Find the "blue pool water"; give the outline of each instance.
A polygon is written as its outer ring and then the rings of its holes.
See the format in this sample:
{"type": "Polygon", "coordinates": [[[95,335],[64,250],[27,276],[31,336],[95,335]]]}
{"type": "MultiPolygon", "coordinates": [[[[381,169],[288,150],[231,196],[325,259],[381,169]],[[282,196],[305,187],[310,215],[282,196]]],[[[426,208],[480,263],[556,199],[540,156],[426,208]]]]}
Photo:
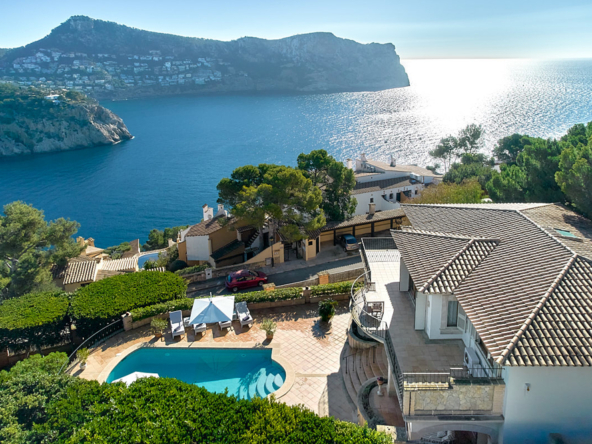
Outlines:
{"type": "Polygon", "coordinates": [[[135,351],[122,360],[113,370],[107,378],[108,383],[134,372],[158,373],[160,377],[175,378],[185,382],[203,387],[211,392],[222,393],[228,388],[228,394],[237,396],[243,399],[248,399],[258,396],[263,398],[279,389],[285,380],[285,370],[271,359],[272,350],[234,349],[178,349],[146,348],[135,351]]]}
{"type": "Polygon", "coordinates": [[[157,260],[158,258],[159,253],[150,253],[152,254],[147,254],[140,257],[139,256],[138,263],[138,267],[141,269],[145,263],[146,262],[149,260],[157,260]]]}

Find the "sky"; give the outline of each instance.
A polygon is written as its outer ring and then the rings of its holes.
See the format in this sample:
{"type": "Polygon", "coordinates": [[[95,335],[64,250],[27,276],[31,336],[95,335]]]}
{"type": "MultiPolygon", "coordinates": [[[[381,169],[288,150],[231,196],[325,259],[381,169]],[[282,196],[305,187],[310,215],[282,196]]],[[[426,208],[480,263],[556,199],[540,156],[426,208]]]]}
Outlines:
{"type": "Polygon", "coordinates": [[[311,32],[324,31],[364,43],[375,42],[395,44],[398,53],[403,59],[422,58],[592,58],[592,0],[586,0],[365,0],[300,0],[296,1],[274,0],[177,0],[168,2],[148,0],[0,0],[0,48],[18,47],[42,38],[72,15],[84,15],[152,31],[223,40],[231,40],[246,36],[274,39],[311,32]]]}

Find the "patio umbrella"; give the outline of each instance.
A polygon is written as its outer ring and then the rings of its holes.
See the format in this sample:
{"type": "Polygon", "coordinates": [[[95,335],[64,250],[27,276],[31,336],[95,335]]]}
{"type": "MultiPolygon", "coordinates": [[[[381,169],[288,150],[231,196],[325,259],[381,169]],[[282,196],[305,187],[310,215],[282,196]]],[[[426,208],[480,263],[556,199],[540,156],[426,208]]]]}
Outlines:
{"type": "Polygon", "coordinates": [[[136,381],[137,379],[142,378],[152,377],[159,378],[159,374],[155,373],[133,372],[133,373],[127,375],[123,377],[116,380],[112,381],[113,383],[118,382],[123,382],[128,386],[132,383],[136,381]]]}
{"type": "Polygon", "coordinates": [[[233,316],[234,306],[234,296],[220,296],[218,297],[214,297],[198,299],[195,299],[190,317],[190,323],[191,325],[203,323],[213,323],[231,321],[233,316]]]}

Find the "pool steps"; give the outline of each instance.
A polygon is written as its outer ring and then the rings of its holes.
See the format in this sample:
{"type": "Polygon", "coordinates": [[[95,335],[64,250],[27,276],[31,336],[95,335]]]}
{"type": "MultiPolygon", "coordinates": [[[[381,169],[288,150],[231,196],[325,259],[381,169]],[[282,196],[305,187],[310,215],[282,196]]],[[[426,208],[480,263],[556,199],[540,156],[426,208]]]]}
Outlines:
{"type": "Polygon", "coordinates": [[[276,390],[280,388],[283,385],[284,381],[281,375],[279,374],[277,374],[274,379],[274,386],[276,390]]]}

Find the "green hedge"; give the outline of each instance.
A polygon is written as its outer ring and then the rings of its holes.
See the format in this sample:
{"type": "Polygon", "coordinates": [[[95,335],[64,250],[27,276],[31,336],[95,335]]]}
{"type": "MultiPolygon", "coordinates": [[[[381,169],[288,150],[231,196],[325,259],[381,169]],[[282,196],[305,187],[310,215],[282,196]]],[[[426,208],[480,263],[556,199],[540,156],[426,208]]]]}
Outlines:
{"type": "Polygon", "coordinates": [[[341,282],[337,283],[314,286],[310,287],[311,291],[311,296],[316,297],[328,295],[349,294],[351,291],[352,281],[345,282],[341,282]]]}
{"type": "Polygon", "coordinates": [[[0,305],[0,348],[10,347],[14,351],[28,350],[32,346],[48,346],[60,344],[69,334],[67,330],[67,314],[69,303],[68,296],[62,292],[44,292],[27,294],[20,297],[5,300],[0,305]]]}
{"type": "Polygon", "coordinates": [[[292,443],[325,444],[386,444],[392,442],[386,435],[367,428],[340,421],[332,417],[321,417],[301,405],[291,406],[269,399],[240,400],[232,395],[209,393],[206,389],[170,378],[143,378],[127,387],[123,384],[100,384],[96,381],[80,380],[69,385],[67,389],[50,400],[45,412],[45,421],[35,426],[34,431],[42,437],[52,436],[52,442],[85,443],[90,441],[104,443],[145,443],[158,444],[181,443],[292,443]]]}
{"type": "Polygon", "coordinates": [[[192,274],[196,273],[201,272],[208,268],[211,268],[211,265],[207,264],[201,264],[203,265],[198,265],[185,268],[175,271],[175,274],[182,275],[192,274]]]}
{"type": "Polygon", "coordinates": [[[76,325],[82,336],[90,332],[95,332],[101,327],[115,320],[124,313],[133,309],[167,301],[186,297],[187,284],[184,279],[172,273],[164,272],[147,271],[116,276],[98,281],[77,290],[71,300],[71,315],[76,321],[76,325]]]}

